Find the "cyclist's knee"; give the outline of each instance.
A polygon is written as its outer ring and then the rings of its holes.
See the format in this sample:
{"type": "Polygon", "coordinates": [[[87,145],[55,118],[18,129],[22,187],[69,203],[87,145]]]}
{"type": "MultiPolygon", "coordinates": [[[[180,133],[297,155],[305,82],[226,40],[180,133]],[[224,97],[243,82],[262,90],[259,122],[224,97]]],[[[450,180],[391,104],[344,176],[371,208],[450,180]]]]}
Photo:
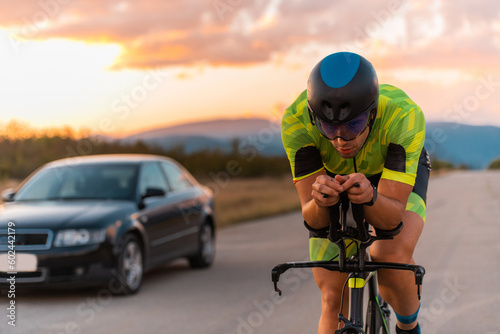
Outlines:
{"type": "Polygon", "coordinates": [[[386,251],[383,249],[371,250],[370,254],[373,261],[381,262],[385,262],[404,263],[409,264],[413,262],[413,249],[406,249],[403,247],[396,249],[392,249],[392,251],[386,251]]]}
{"type": "Polygon", "coordinates": [[[421,229],[411,226],[407,226],[406,231],[404,226],[402,232],[392,240],[383,240],[375,242],[370,248],[370,254],[374,261],[385,262],[408,263],[412,260],[413,254],[421,232],[421,229]]]}
{"type": "MultiPolygon", "coordinates": [[[[340,309],[343,285],[348,276],[343,273],[333,272],[318,268],[314,268],[313,271],[316,282],[321,292],[322,298],[322,306],[323,312],[334,312],[338,313],[340,309]]],[[[347,300],[347,294],[346,296],[346,302],[347,300]]]]}
{"type": "Polygon", "coordinates": [[[323,311],[339,313],[341,304],[341,291],[338,291],[326,289],[322,289],[322,305],[323,311]]]}

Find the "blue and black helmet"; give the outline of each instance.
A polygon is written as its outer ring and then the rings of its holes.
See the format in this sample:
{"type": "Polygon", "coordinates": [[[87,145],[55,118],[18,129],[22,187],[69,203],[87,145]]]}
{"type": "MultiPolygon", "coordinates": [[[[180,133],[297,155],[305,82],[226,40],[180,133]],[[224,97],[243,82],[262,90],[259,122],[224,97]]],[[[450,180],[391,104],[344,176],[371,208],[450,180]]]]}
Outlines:
{"type": "Polygon", "coordinates": [[[371,63],[363,57],[357,54],[348,52],[338,52],[330,55],[322,59],[312,70],[307,83],[307,95],[309,108],[312,113],[323,122],[334,125],[346,123],[352,120],[362,113],[368,111],[377,110],[379,92],[377,75],[371,63]]]}

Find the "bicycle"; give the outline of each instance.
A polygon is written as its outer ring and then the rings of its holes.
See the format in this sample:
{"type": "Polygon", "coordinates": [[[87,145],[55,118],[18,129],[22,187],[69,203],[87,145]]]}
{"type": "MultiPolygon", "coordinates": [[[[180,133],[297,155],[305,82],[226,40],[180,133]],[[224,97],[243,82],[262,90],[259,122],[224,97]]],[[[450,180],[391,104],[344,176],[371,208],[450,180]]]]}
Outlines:
{"type": "Polygon", "coordinates": [[[330,225],[328,235],[328,239],[336,244],[339,248],[339,261],[312,261],[290,262],[277,265],[272,270],[272,279],[275,291],[281,296],[282,292],[278,287],[279,276],[289,269],[298,268],[314,268],[318,267],[333,271],[348,273],[348,278],[345,283],[342,291],[340,311],[338,318],[344,323],[344,327],[335,331],[335,334],[346,334],[350,333],[361,334],[390,333],[389,326],[391,312],[387,303],[383,300],[378,292],[376,280],[376,271],[380,269],[389,269],[413,271],[419,300],[421,296],[421,288],[426,269],[419,265],[385,262],[371,262],[366,249],[375,241],[392,239],[403,229],[403,221],[394,230],[386,231],[375,228],[376,235],[372,234],[371,226],[364,218],[361,204],[350,203],[346,193],[342,193],[340,198],[339,203],[330,209],[330,225]],[[344,238],[357,239],[358,243],[357,251],[351,258],[346,258],[346,246],[344,238]],[[349,286],[350,298],[349,320],[343,314],[343,303],[346,286],[349,286]],[[363,321],[363,296],[366,285],[368,285],[368,301],[366,305],[365,321],[363,321]],[[356,226],[349,226],[346,219],[350,204],[352,204],[352,215],[356,226]]]}

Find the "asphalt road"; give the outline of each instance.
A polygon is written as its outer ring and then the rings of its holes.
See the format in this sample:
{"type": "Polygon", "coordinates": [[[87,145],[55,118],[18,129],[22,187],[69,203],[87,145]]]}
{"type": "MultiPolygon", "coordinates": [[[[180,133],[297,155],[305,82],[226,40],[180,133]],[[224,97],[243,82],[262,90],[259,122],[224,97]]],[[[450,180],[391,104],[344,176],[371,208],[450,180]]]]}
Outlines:
{"type": "MultiPolygon", "coordinates": [[[[8,300],[3,295],[0,299],[0,333],[23,333],[50,334],[73,333],[155,333],[192,334],[315,333],[320,310],[320,294],[308,269],[286,272],[280,285],[285,294],[280,298],[274,293],[270,277],[271,268],[276,264],[292,260],[307,260],[307,234],[302,224],[300,213],[290,214],[231,227],[218,232],[216,264],[208,270],[190,270],[185,261],[178,261],[158,269],[148,274],[139,293],[128,297],[112,297],[108,290],[31,291],[16,295],[16,327],[8,326],[8,300]]],[[[417,263],[426,266],[420,320],[424,333],[500,333],[500,173],[484,172],[457,172],[432,179],[429,186],[427,222],[415,256],[417,263]]]]}

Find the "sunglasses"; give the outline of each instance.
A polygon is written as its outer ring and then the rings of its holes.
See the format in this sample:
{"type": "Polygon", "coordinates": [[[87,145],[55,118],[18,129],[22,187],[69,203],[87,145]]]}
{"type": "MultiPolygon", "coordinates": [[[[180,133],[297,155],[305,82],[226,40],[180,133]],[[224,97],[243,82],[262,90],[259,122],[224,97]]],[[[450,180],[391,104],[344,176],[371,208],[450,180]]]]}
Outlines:
{"type": "Polygon", "coordinates": [[[324,121],[320,119],[310,106],[308,101],[308,106],[310,113],[313,117],[313,121],[315,125],[321,134],[329,140],[333,140],[337,138],[341,138],[345,141],[350,141],[355,139],[369,126],[370,113],[374,106],[376,102],[375,100],[368,109],[357,116],[357,117],[348,122],[344,123],[331,124],[324,121]]]}

